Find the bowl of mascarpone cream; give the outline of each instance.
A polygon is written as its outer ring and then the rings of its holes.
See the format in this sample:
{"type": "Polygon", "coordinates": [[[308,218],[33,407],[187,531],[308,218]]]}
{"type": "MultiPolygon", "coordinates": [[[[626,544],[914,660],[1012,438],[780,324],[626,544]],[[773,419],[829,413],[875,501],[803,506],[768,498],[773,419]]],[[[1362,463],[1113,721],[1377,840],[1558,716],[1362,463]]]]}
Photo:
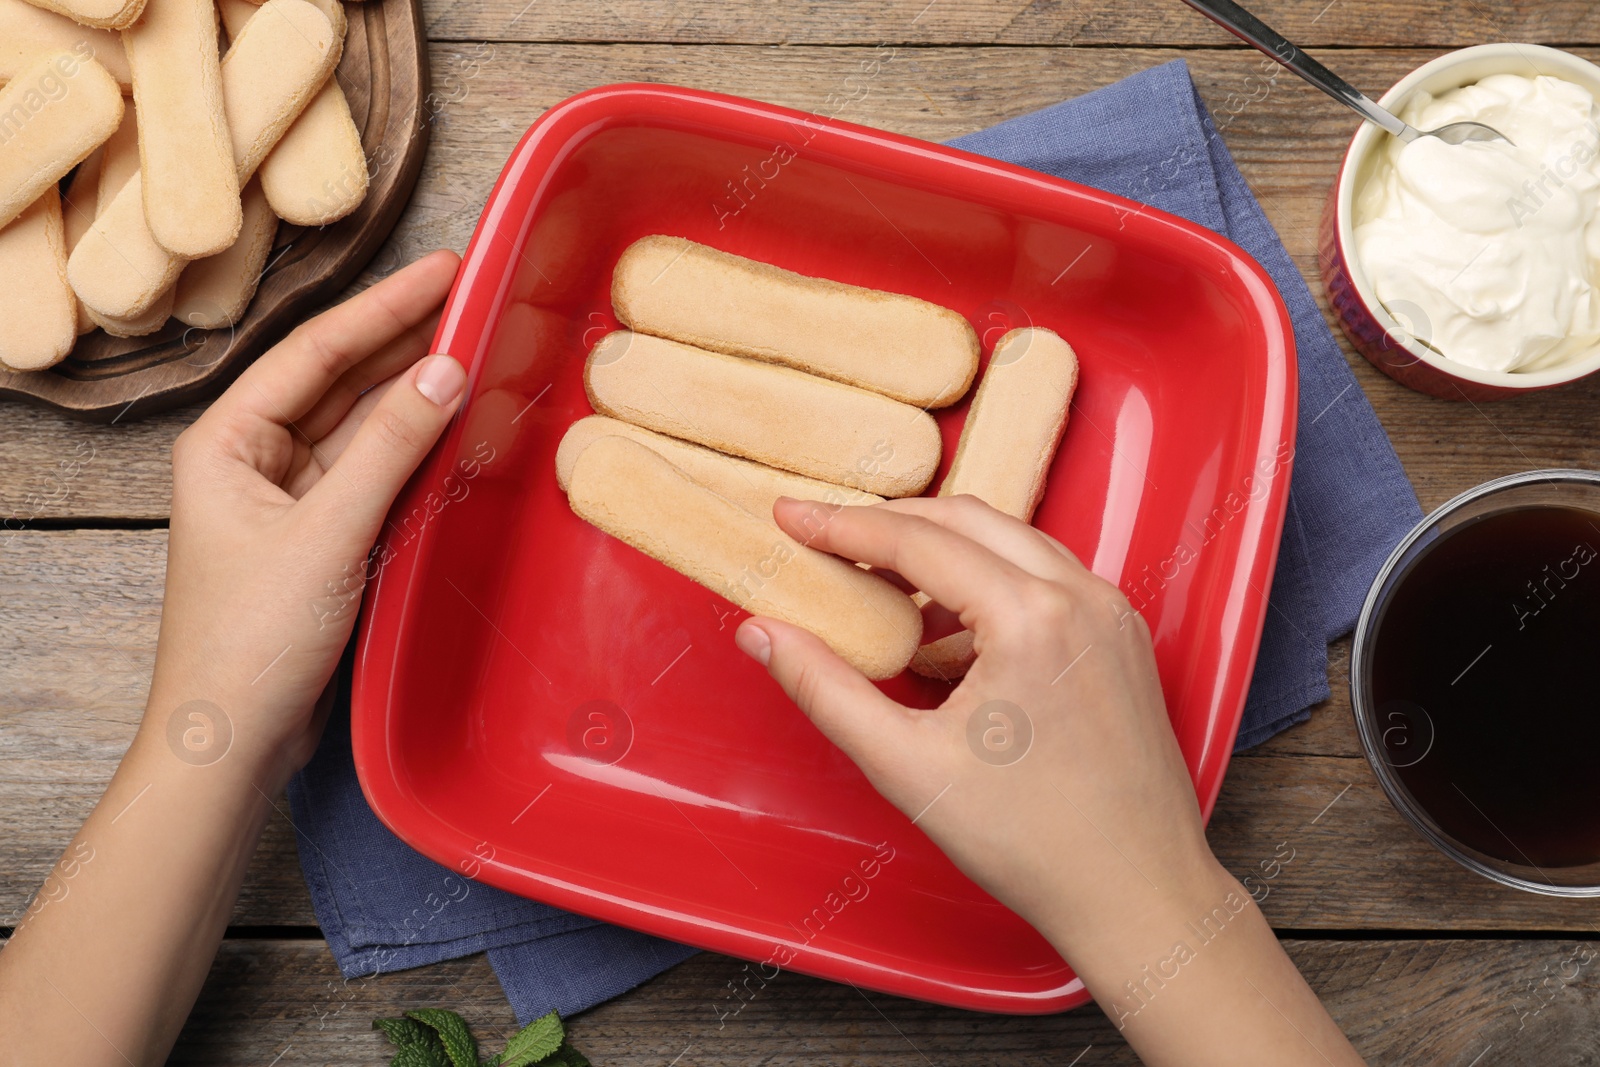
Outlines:
{"type": "Polygon", "coordinates": [[[1489,44],[1456,51],[1429,62],[1398,82],[1379,102],[1424,131],[1460,120],[1484,122],[1510,139],[1452,145],[1428,136],[1406,143],[1366,123],[1355,133],[1323,213],[1319,245],[1323,277],[1337,317],[1356,348],[1378,368],[1414,390],[1449,399],[1495,399],[1572,382],[1600,367],[1600,68],[1565,51],[1529,44],[1489,44]]]}

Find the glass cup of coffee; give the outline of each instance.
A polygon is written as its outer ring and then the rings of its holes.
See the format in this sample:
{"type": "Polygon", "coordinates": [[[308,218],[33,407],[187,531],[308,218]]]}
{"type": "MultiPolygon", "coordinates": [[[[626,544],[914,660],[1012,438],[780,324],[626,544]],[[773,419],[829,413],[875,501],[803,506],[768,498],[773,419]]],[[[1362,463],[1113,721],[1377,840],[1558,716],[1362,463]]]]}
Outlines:
{"type": "Polygon", "coordinates": [[[1461,494],[1433,512],[1399,544],[1373,582],[1355,631],[1351,668],[1352,704],[1361,741],[1375,774],[1396,809],[1442,851],[1468,868],[1507,886],[1558,896],[1600,897],[1600,472],[1543,469],[1497,479],[1461,494]]]}

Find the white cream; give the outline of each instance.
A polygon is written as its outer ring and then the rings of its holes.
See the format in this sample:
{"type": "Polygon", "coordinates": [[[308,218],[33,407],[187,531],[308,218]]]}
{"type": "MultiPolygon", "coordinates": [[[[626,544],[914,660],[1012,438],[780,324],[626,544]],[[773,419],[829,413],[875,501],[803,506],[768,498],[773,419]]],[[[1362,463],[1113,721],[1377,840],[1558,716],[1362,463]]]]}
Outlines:
{"type": "Polygon", "coordinates": [[[1600,347],[1600,127],[1595,98],[1583,88],[1555,78],[1503,74],[1434,97],[1419,93],[1401,112],[1406,121],[1424,131],[1462,120],[1483,121],[1514,142],[1469,142],[1456,146],[1426,136],[1407,144],[1394,137],[1372,160],[1372,172],[1356,196],[1353,220],[1357,255],[1380,301],[1417,336],[1451,360],[1488,371],[1538,370],[1573,362],[1600,347]]]}

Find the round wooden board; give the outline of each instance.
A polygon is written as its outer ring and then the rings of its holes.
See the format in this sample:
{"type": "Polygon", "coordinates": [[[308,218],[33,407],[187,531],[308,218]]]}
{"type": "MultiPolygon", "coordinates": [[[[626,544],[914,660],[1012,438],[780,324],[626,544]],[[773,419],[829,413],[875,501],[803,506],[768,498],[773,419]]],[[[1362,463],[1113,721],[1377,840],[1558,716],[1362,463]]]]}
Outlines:
{"type": "Polygon", "coordinates": [[[142,338],[115,339],[98,330],[82,337],[67,360],[46,371],[20,372],[0,368],[0,395],[43,404],[91,421],[123,421],[214,395],[310,312],[339,294],[374,256],[395,225],[418,179],[427,143],[428,55],[417,0],[371,0],[348,4],[348,33],[337,75],[362,138],[370,173],[369,193],[362,205],[346,219],[322,228],[310,229],[281,224],[259,288],[243,319],[231,329],[201,330],[171,320],[161,331],[142,338]]]}

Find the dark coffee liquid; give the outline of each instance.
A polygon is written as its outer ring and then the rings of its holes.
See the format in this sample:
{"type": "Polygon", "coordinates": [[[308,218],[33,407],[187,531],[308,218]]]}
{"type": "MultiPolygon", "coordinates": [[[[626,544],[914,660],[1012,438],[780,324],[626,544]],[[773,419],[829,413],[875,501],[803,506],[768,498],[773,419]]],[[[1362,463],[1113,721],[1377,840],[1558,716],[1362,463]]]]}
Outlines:
{"type": "Polygon", "coordinates": [[[1448,835],[1481,852],[1524,867],[1555,868],[1581,866],[1600,860],[1600,515],[1562,507],[1527,507],[1494,514],[1450,532],[1423,551],[1376,624],[1372,676],[1381,758],[1386,759],[1418,803],[1448,835]]]}

